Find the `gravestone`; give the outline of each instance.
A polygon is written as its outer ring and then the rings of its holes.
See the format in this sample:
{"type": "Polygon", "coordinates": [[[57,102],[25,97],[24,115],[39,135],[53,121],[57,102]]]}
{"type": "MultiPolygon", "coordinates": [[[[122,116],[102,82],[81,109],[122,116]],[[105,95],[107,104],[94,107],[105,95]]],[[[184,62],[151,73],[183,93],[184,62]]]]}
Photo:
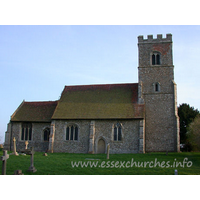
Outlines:
{"type": "Polygon", "coordinates": [[[47,156],[47,153],[44,153],[43,156],[47,156]]]}
{"type": "Polygon", "coordinates": [[[27,152],[26,150],[27,154],[31,156],[30,161],[30,166],[28,170],[26,171],[35,172],[38,170],[34,167],[34,152],[35,154],[34,149],[32,146],[31,150],[27,150],[27,152]]]}
{"type": "Polygon", "coordinates": [[[19,155],[16,151],[16,140],[14,136],[13,141],[13,146],[14,150],[13,154],[17,156],[19,155]]]}
{"type": "Polygon", "coordinates": [[[109,143],[107,146],[107,159],[109,159],[109,155],[110,145],[109,143]]]}
{"type": "Polygon", "coordinates": [[[2,175],[6,175],[6,164],[8,157],[9,159],[9,154],[7,154],[7,150],[4,150],[3,152],[3,156],[1,156],[1,160],[3,161],[2,164],[2,175]]]}
{"type": "Polygon", "coordinates": [[[16,170],[14,173],[14,175],[24,175],[22,172],[22,170],[16,170]]]}
{"type": "Polygon", "coordinates": [[[26,150],[29,143],[28,141],[25,141],[25,148],[26,150]]]}
{"type": "Polygon", "coordinates": [[[178,171],[179,170],[175,169],[175,175],[178,175],[178,171]]]}

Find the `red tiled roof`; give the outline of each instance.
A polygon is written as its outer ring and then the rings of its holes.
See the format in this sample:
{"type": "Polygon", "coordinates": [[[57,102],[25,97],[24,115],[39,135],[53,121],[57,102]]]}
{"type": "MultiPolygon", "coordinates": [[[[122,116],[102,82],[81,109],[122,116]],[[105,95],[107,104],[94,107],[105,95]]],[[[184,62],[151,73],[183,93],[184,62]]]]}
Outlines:
{"type": "Polygon", "coordinates": [[[144,105],[139,104],[137,103],[138,97],[138,84],[136,83],[134,84],[117,84],[95,85],[68,86],[65,86],[59,101],[33,102],[27,102],[23,101],[19,107],[11,117],[11,121],[15,121],[34,122],[51,122],[52,119],[125,119],[144,118],[144,105]]]}
{"type": "Polygon", "coordinates": [[[57,101],[38,102],[26,102],[24,100],[15,112],[11,117],[11,121],[15,121],[36,122],[51,122],[51,118],[57,105],[57,101]]]}
{"type": "Polygon", "coordinates": [[[134,84],[117,84],[95,85],[68,86],[66,86],[63,91],[62,94],[54,113],[51,119],[123,119],[144,118],[144,105],[137,105],[138,95],[138,84],[136,83],[134,84]]]}

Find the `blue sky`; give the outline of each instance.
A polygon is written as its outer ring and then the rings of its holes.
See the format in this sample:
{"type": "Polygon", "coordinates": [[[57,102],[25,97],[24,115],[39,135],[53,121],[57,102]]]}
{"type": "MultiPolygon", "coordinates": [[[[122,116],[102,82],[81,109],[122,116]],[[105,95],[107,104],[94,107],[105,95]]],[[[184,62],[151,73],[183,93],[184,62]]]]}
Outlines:
{"type": "Polygon", "coordinates": [[[4,136],[10,117],[23,100],[30,101],[46,101],[58,99],[65,85],[101,84],[118,83],[134,83],[138,82],[138,74],[137,70],[138,64],[138,56],[137,37],[142,34],[146,39],[148,35],[153,34],[155,38],[157,34],[163,34],[164,38],[168,32],[173,35],[173,57],[175,69],[175,79],[178,89],[178,104],[187,103],[200,111],[200,95],[199,91],[200,85],[200,69],[199,64],[200,48],[200,26],[179,26],[175,25],[171,26],[164,25],[150,26],[141,25],[119,26],[6,26],[0,25],[0,86],[1,96],[0,100],[2,108],[0,114],[0,140],[4,140],[4,136]]]}

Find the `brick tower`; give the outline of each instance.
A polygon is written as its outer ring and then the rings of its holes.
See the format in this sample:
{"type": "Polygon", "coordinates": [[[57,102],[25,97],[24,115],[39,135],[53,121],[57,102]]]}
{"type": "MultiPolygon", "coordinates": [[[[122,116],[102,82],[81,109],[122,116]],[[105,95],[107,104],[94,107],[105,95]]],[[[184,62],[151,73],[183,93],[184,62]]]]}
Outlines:
{"type": "Polygon", "coordinates": [[[177,110],[177,96],[176,85],[174,81],[174,70],[172,54],[172,35],[167,33],[166,38],[162,38],[162,35],[157,35],[157,38],[154,39],[152,35],[148,35],[148,39],[143,39],[143,35],[138,37],[139,59],[139,65],[138,69],[139,79],[139,103],[145,103],[145,152],[160,151],[179,151],[179,120],[177,110]]]}

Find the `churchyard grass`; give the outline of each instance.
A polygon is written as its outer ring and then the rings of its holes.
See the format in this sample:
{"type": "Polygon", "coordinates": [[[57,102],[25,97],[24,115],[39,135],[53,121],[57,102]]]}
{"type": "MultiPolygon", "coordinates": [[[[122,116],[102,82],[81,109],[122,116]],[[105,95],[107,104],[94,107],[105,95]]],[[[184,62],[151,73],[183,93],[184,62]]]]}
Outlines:
{"type": "MultiPolygon", "coordinates": [[[[15,170],[22,170],[23,175],[173,175],[176,168],[179,175],[189,175],[200,174],[200,153],[191,152],[175,153],[157,153],[135,154],[109,154],[110,159],[106,160],[107,154],[81,154],[59,153],[48,153],[48,156],[43,156],[44,153],[40,152],[36,152],[34,155],[34,166],[38,170],[34,173],[26,171],[30,168],[30,155],[25,156],[20,154],[19,156],[11,155],[7,161],[6,174],[9,175],[13,175],[15,170]],[[91,166],[83,167],[80,166],[76,167],[72,167],[72,162],[78,163],[79,161],[86,162],[98,162],[97,167],[89,167],[91,166]],[[181,166],[175,167],[177,161],[183,164],[184,158],[186,162],[182,168],[181,166]],[[137,166],[133,165],[133,162],[136,162],[137,166]],[[158,161],[161,165],[159,167],[158,161]]],[[[2,170],[2,162],[1,160],[0,169],[0,173],[2,170]]],[[[0,158],[3,154],[3,151],[0,151],[0,158]]]]}

